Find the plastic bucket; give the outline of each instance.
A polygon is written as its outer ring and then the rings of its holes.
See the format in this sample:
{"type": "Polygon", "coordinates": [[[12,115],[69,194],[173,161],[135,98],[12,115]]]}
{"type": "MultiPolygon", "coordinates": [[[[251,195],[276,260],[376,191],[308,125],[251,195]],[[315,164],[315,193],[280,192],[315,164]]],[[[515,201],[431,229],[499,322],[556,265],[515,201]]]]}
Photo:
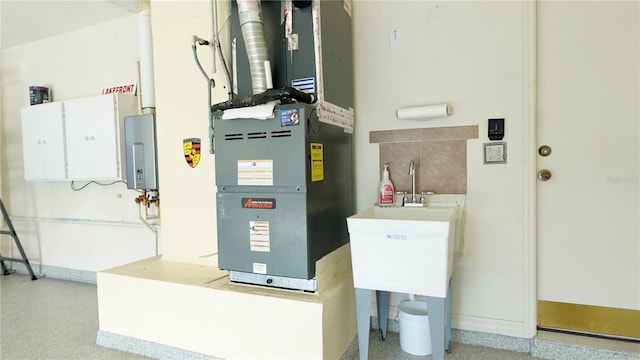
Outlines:
{"type": "Polygon", "coordinates": [[[399,333],[401,349],[410,354],[420,356],[425,356],[432,353],[431,337],[428,319],[428,315],[426,302],[409,300],[402,302],[399,306],[399,333]]]}

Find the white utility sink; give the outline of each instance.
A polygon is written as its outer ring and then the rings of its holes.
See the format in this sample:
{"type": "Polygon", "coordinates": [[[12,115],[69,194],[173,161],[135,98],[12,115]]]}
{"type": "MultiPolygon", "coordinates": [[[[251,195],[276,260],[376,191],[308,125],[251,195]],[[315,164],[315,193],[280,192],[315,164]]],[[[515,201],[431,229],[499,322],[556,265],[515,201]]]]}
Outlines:
{"type": "Polygon", "coordinates": [[[452,272],[456,226],[460,212],[457,204],[440,204],[421,208],[415,207],[372,207],[348,218],[347,220],[350,237],[354,284],[356,288],[381,290],[443,298],[447,297],[447,291],[452,272]]]}

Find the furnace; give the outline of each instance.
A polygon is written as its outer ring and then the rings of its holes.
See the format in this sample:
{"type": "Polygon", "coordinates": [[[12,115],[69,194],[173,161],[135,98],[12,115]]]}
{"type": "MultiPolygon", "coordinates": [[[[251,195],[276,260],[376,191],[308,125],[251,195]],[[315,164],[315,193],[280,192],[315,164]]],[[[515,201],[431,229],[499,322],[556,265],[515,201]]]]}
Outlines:
{"type": "Polygon", "coordinates": [[[274,106],[274,117],[266,120],[254,119],[223,120],[219,112],[215,118],[216,152],[217,216],[219,267],[230,271],[230,279],[234,281],[311,291],[316,291],[315,261],[349,241],[345,219],[353,213],[353,192],[351,150],[351,136],[338,126],[319,122],[313,105],[290,104],[274,106]]]}
{"type": "Polygon", "coordinates": [[[268,1],[241,0],[232,3],[231,32],[233,67],[231,72],[233,95],[229,100],[212,106],[211,127],[211,151],[215,153],[218,256],[219,269],[229,270],[230,281],[315,292],[317,288],[316,261],[349,241],[346,218],[353,214],[353,175],[352,152],[353,100],[350,8],[333,1],[268,1]]]}

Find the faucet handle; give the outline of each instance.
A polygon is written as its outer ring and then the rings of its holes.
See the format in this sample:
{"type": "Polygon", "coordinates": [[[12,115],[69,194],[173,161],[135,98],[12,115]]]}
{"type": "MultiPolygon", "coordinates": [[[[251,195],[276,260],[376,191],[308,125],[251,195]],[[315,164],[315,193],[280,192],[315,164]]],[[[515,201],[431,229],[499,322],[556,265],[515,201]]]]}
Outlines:
{"type": "Polygon", "coordinates": [[[432,191],[422,191],[420,194],[420,201],[421,203],[425,203],[426,201],[426,196],[428,195],[432,195],[435,193],[432,191]]]}
{"type": "Polygon", "coordinates": [[[396,194],[394,200],[394,205],[397,206],[402,207],[407,200],[407,192],[405,191],[396,191],[396,194]]]}
{"type": "Polygon", "coordinates": [[[408,200],[406,191],[397,191],[396,194],[396,198],[395,205],[398,206],[404,206],[404,205],[408,200]]]}

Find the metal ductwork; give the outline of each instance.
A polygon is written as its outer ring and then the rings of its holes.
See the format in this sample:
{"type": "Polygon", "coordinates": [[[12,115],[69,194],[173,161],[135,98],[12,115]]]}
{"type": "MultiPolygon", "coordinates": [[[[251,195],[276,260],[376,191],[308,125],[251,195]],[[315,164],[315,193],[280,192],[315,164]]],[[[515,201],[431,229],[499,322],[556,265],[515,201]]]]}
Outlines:
{"type": "Polygon", "coordinates": [[[237,0],[238,10],[242,35],[245,43],[247,55],[249,60],[253,94],[261,93],[268,89],[266,74],[265,61],[268,61],[268,51],[265,37],[261,11],[261,4],[260,0],[237,0]]]}

